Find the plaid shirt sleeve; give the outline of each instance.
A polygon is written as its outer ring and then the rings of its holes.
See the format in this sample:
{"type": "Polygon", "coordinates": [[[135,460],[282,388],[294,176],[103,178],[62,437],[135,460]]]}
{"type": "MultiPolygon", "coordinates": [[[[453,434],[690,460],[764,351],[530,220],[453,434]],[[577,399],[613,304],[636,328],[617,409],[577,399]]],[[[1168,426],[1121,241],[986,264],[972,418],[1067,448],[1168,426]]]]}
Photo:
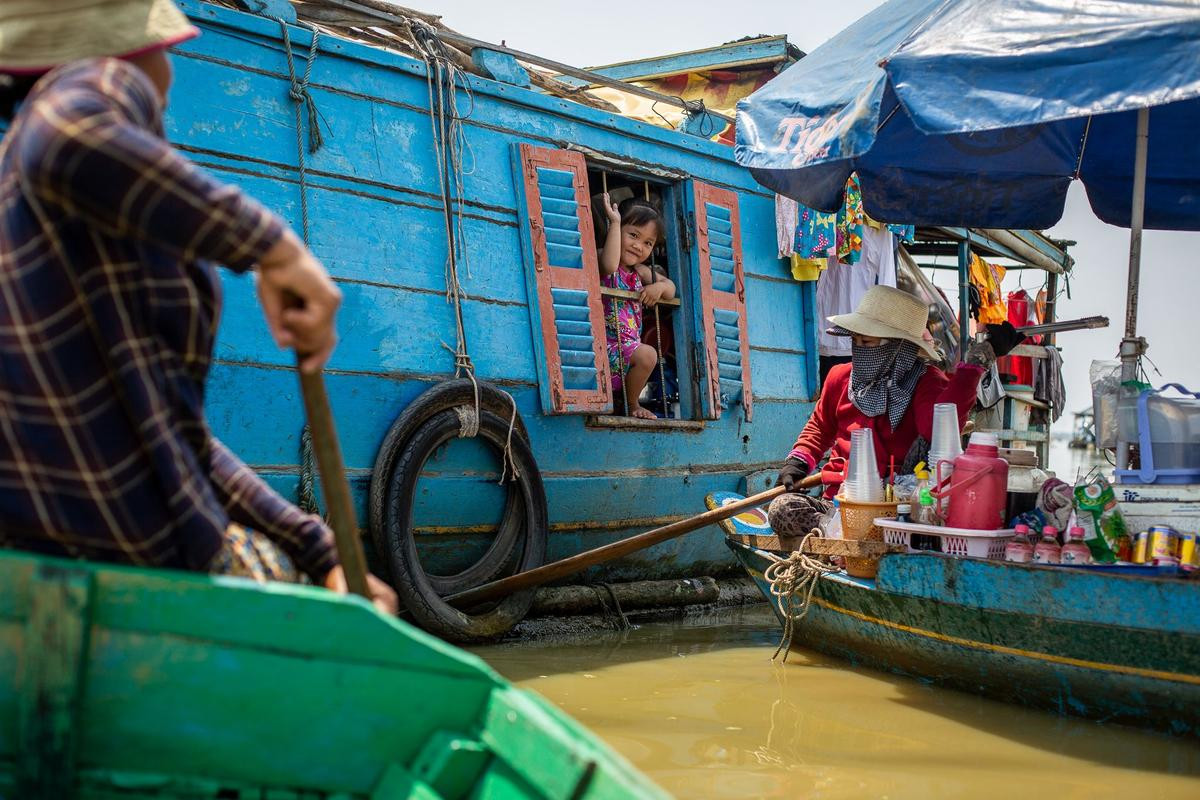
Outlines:
{"type": "Polygon", "coordinates": [[[331,532],[318,517],[306,514],[277,494],[214,436],[210,441],[210,466],[214,488],[231,521],[244,525],[262,533],[283,549],[298,567],[318,583],[339,562],[331,532]]]}
{"type": "Polygon", "coordinates": [[[168,248],[185,261],[201,259],[222,263],[238,271],[246,271],[283,235],[283,223],[275,216],[236,187],[216,181],[174,150],[161,136],[161,112],[152,85],[137,69],[110,68],[77,81],[66,80],[58,90],[56,102],[36,103],[26,124],[41,135],[22,137],[16,161],[26,187],[40,199],[86,221],[113,236],[149,241],[168,248]]]}

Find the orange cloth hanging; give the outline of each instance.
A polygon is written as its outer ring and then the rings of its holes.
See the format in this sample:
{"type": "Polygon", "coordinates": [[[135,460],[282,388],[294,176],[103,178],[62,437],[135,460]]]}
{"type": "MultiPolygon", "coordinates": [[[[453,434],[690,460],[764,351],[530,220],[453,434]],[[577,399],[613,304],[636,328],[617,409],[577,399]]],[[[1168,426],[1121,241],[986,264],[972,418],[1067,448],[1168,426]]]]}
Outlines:
{"type": "Polygon", "coordinates": [[[1007,321],[1007,309],[1001,293],[1000,285],[1007,271],[1002,267],[985,261],[973,252],[969,272],[971,282],[978,288],[981,300],[978,319],[981,325],[1002,323],[1007,321]]]}

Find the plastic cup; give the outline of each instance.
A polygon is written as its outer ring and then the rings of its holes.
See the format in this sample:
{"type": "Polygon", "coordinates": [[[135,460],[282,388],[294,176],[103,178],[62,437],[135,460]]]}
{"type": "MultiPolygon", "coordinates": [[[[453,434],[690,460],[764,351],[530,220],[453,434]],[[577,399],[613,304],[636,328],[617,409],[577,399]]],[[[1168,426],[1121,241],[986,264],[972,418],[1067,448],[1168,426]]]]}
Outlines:
{"type": "Polygon", "coordinates": [[[931,468],[936,465],[933,456],[937,456],[946,460],[951,461],[963,452],[961,445],[961,433],[958,423],[958,413],[957,406],[952,403],[939,403],[934,406],[932,434],[929,451],[931,468]]]}
{"type": "Polygon", "coordinates": [[[873,433],[870,429],[860,428],[851,432],[850,450],[843,487],[843,491],[849,499],[861,502],[881,502],[883,497],[882,481],[879,474],[873,440],[873,433]]]}

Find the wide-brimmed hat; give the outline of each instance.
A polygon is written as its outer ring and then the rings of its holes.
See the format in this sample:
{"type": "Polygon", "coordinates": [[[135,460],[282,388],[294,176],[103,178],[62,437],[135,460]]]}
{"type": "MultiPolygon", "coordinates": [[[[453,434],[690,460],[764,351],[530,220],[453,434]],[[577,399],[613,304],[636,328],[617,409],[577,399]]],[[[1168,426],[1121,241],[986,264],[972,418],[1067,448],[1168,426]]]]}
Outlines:
{"type": "Polygon", "coordinates": [[[831,316],[828,321],[841,330],[833,332],[840,335],[857,334],[881,338],[906,340],[918,345],[929,358],[935,361],[941,359],[931,344],[923,338],[928,319],[928,306],[911,294],[896,288],[885,286],[873,286],[868,290],[853,313],[831,316]]]}
{"type": "Polygon", "coordinates": [[[38,74],[70,61],[105,56],[131,56],[162,47],[168,47],[197,36],[199,32],[172,0],[0,0],[0,72],[14,74],[38,74]]]}

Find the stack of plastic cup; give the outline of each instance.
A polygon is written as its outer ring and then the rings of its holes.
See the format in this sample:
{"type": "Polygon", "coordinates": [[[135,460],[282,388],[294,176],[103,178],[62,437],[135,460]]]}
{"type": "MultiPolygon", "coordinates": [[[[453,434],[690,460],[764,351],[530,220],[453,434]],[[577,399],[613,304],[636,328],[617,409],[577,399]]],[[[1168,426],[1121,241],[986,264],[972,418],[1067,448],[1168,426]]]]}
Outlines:
{"type": "Polygon", "coordinates": [[[850,450],[842,492],[848,500],[860,502],[882,502],[884,498],[883,484],[879,474],[873,440],[873,433],[870,429],[860,428],[851,432],[850,450]]]}
{"type": "Polygon", "coordinates": [[[931,474],[937,480],[937,467],[940,461],[951,462],[942,465],[941,476],[942,481],[952,472],[952,461],[962,454],[961,435],[958,423],[958,409],[954,403],[939,403],[934,406],[932,436],[927,462],[931,474]]]}

